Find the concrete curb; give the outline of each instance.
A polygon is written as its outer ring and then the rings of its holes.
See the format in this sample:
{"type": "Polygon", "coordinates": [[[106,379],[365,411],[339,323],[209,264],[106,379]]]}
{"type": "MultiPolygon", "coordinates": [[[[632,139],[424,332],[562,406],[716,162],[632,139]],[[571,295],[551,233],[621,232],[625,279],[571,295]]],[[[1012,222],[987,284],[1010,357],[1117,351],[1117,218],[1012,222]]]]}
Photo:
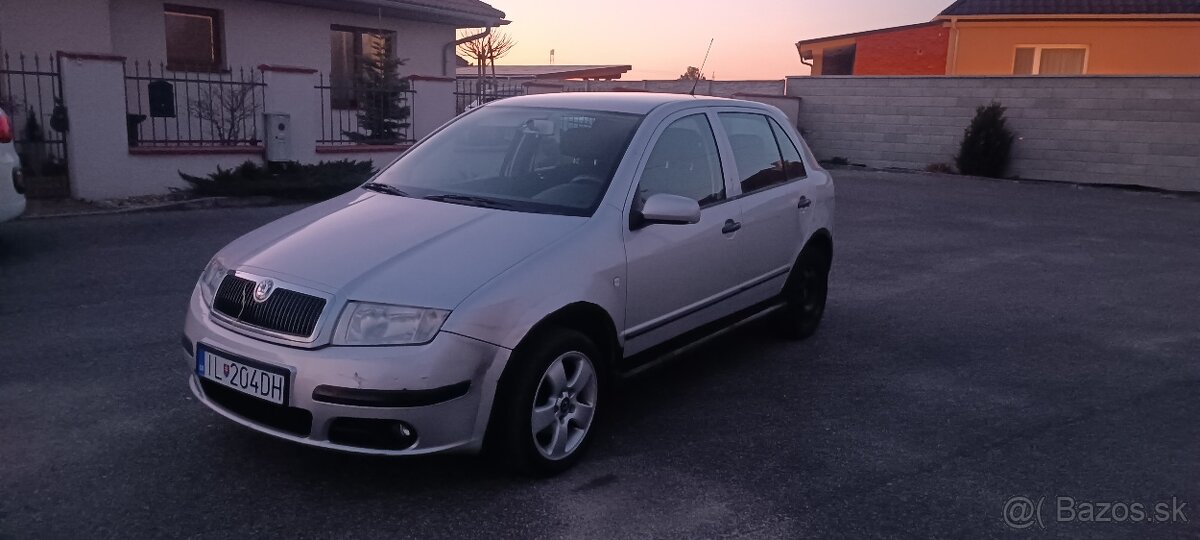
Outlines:
{"type": "Polygon", "coordinates": [[[195,210],[219,208],[240,208],[278,206],[294,204],[292,201],[270,197],[249,197],[245,198],[223,197],[210,197],[204,198],[125,208],[41,215],[24,215],[19,220],[38,220],[64,218],[115,215],[162,211],[185,210],[195,210]]]}
{"type": "Polygon", "coordinates": [[[1004,182],[1036,185],[1073,187],[1079,189],[1098,189],[1138,193],[1154,194],[1177,198],[1200,200],[1200,191],[1182,191],[1134,184],[1112,183],[1089,183],[1059,180],[1050,180],[1030,178],[998,178],[964,175],[954,173],[932,172],[924,170],[899,168],[899,167],[880,168],[853,164],[851,165],[822,165],[827,170],[833,172],[842,170],[887,173],[917,174],[927,176],[953,178],[975,181],[988,182],[1004,182]]]}

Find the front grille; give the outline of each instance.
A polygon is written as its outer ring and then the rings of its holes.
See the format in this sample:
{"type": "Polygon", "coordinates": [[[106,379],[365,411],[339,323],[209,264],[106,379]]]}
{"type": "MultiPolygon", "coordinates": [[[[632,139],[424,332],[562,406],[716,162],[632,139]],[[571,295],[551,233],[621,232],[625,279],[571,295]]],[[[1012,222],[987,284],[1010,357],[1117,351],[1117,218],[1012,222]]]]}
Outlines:
{"type": "Polygon", "coordinates": [[[325,299],[281,288],[275,290],[266,301],[260,303],[253,300],[252,295],[257,282],[229,274],[222,282],[213,303],[213,309],[219,313],[251,326],[302,338],[310,337],[313,333],[326,303],[325,299]]]}
{"type": "Polygon", "coordinates": [[[205,396],[221,407],[239,416],[274,429],[298,436],[305,437],[310,434],[312,426],[312,415],[308,410],[274,404],[233,390],[201,378],[200,383],[205,396]]]}

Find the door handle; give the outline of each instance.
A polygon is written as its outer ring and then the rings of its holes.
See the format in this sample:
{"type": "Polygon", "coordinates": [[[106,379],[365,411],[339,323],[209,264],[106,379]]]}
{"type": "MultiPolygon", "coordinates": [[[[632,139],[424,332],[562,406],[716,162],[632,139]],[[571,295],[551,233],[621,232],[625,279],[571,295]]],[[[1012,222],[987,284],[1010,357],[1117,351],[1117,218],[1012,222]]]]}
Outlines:
{"type": "Polygon", "coordinates": [[[729,218],[725,223],[722,229],[722,234],[731,234],[741,229],[742,225],[740,222],[735,221],[729,218]]]}
{"type": "Polygon", "coordinates": [[[812,200],[805,196],[801,196],[799,200],[797,208],[802,209],[809,208],[812,204],[812,200]]]}

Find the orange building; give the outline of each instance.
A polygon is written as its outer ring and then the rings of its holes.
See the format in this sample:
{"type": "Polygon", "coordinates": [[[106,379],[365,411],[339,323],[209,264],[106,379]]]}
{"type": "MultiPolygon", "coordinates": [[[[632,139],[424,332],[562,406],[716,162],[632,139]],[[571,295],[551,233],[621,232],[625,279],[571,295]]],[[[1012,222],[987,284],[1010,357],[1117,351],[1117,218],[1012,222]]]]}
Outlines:
{"type": "Polygon", "coordinates": [[[1200,0],[958,0],[932,21],[925,23],[801,41],[796,45],[803,62],[812,66],[812,75],[1103,75],[1126,74],[1149,75],[1200,75],[1200,0]]]}

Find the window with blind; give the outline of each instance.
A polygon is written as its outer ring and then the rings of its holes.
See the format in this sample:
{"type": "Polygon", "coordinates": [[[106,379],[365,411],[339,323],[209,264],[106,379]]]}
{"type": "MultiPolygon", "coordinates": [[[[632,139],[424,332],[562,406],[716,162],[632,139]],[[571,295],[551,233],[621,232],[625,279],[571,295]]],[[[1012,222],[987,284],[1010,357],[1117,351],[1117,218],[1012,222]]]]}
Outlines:
{"type": "Polygon", "coordinates": [[[168,69],[179,71],[217,72],[223,69],[224,58],[221,43],[221,13],[216,10],[167,4],[164,9],[166,42],[168,69]]]}
{"type": "Polygon", "coordinates": [[[1086,73],[1087,48],[1080,46],[1024,46],[1016,48],[1014,60],[1013,75],[1078,75],[1086,73]]]}

